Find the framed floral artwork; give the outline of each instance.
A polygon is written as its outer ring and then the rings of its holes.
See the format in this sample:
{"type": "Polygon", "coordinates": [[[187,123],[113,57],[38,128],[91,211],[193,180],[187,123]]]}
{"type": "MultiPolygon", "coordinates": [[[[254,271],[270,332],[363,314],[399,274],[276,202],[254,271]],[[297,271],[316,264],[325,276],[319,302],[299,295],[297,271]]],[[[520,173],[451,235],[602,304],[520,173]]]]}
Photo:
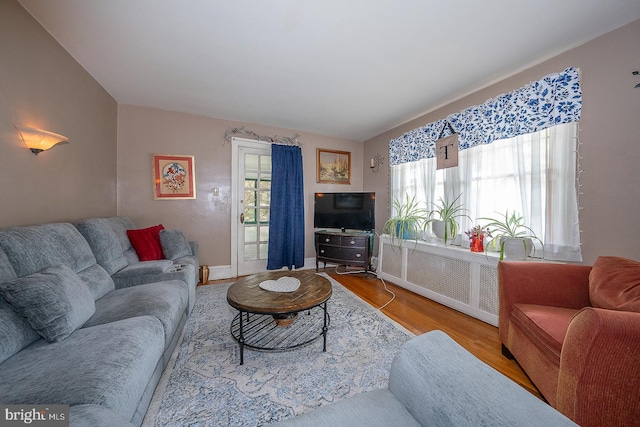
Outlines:
{"type": "Polygon", "coordinates": [[[317,182],[320,183],[346,184],[350,184],[351,168],[350,152],[324,149],[317,148],[317,182]]]}
{"type": "Polygon", "coordinates": [[[194,156],[170,155],[153,154],[153,161],[154,200],[161,200],[196,199],[195,173],[194,156]]]}

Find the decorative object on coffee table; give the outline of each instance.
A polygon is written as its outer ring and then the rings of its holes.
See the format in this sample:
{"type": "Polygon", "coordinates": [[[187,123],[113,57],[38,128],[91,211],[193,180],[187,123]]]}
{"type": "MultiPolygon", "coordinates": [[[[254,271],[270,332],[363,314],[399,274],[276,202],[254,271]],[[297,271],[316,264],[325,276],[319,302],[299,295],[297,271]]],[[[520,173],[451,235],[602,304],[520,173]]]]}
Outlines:
{"type": "Polygon", "coordinates": [[[274,321],[278,327],[286,327],[290,326],[294,323],[298,316],[298,313],[288,313],[290,314],[274,315],[272,316],[274,321]]]}
{"type": "Polygon", "coordinates": [[[294,277],[284,276],[274,280],[266,280],[260,283],[259,287],[265,290],[275,292],[293,292],[297,290],[300,286],[300,280],[294,277]]]}

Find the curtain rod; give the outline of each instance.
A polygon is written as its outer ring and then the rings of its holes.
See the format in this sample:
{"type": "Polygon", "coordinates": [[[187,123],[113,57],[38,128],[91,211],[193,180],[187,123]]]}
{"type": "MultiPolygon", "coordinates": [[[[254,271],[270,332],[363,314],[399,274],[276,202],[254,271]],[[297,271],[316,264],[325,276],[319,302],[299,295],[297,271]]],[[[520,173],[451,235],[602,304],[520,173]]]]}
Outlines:
{"type": "Polygon", "coordinates": [[[225,131],[224,140],[230,143],[233,136],[238,135],[243,135],[248,136],[259,141],[284,145],[291,145],[303,147],[298,139],[299,135],[297,134],[292,137],[272,136],[262,136],[253,131],[244,129],[244,127],[239,128],[230,128],[225,131]]]}

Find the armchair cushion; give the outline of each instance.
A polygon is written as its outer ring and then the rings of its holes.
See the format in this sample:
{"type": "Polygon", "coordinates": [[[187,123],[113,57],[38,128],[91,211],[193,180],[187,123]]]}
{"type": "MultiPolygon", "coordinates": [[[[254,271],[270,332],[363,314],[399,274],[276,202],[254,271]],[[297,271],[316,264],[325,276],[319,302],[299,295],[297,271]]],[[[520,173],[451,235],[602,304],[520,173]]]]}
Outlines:
{"type": "Polygon", "coordinates": [[[538,347],[540,351],[546,355],[558,365],[560,362],[560,356],[562,347],[569,324],[572,318],[579,310],[573,309],[527,304],[515,304],[512,308],[512,321],[514,325],[519,327],[531,340],[532,343],[538,347]]]}
{"type": "Polygon", "coordinates": [[[164,229],[159,231],[159,236],[163,252],[167,259],[175,260],[182,257],[192,255],[192,249],[181,230],[168,230],[164,229]]]}
{"type": "Polygon", "coordinates": [[[589,291],[592,307],[624,311],[640,312],[640,262],[624,258],[611,256],[599,256],[594,264],[589,277],[589,291]]]}
{"type": "Polygon", "coordinates": [[[20,315],[26,318],[32,327],[44,338],[50,342],[56,342],[65,338],[87,321],[95,313],[95,304],[92,292],[69,267],[59,265],[44,269],[37,273],[0,285],[0,293],[20,315]]]}
{"type": "Polygon", "coordinates": [[[162,248],[159,235],[160,230],[164,229],[163,224],[158,225],[142,229],[131,229],[126,231],[131,243],[135,250],[140,261],[160,260],[165,258],[162,248]]]}

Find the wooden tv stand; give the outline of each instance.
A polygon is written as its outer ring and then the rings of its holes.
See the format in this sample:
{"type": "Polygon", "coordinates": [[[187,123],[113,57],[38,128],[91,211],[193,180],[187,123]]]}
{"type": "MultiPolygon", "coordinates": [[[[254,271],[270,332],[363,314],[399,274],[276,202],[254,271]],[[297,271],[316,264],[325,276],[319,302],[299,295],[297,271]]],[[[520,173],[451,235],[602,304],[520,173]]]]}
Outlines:
{"type": "Polygon", "coordinates": [[[348,232],[328,231],[315,231],[316,267],[318,271],[320,261],[324,262],[325,268],[327,262],[340,265],[355,266],[361,266],[367,273],[370,269],[372,233],[361,231],[348,232]]]}

